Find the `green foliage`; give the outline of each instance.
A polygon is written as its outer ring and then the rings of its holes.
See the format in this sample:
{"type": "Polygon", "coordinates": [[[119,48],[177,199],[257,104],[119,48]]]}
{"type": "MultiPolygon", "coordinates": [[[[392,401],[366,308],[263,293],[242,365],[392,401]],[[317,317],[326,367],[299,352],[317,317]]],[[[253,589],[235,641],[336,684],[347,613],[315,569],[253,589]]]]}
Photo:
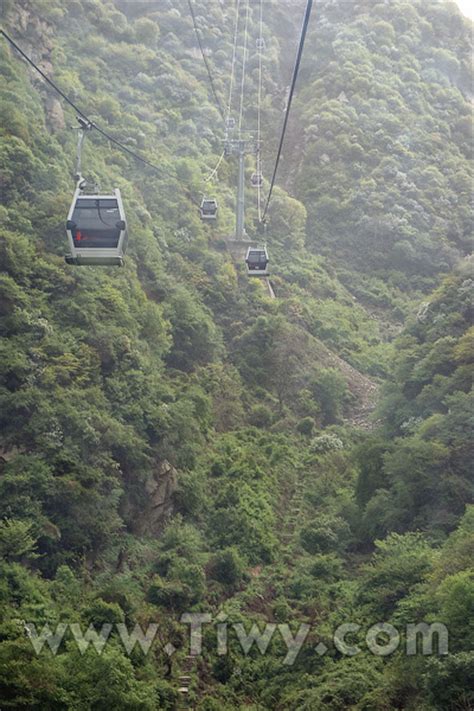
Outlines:
{"type": "Polygon", "coordinates": [[[449,537],[445,543],[441,552],[440,558],[435,568],[435,575],[438,580],[447,575],[453,574],[468,568],[474,557],[474,505],[466,506],[466,510],[460,521],[458,527],[449,537]]]}
{"type": "Polygon", "coordinates": [[[474,571],[466,570],[447,577],[438,588],[437,592],[440,608],[440,615],[449,630],[452,648],[455,642],[457,650],[468,651],[472,648],[474,641],[474,571]]]}
{"type": "Polygon", "coordinates": [[[269,427],[272,421],[273,417],[272,411],[269,407],[264,404],[255,404],[252,408],[249,414],[249,423],[254,426],[260,428],[264,429],[269,427]]]}
{"type": "Polygon", "coordinates": [[[313,381],[312,386],[315,398],[320,405],[323,416],[323,425],[329,425],[337,423],[340,419],[343,405],[347,397],[347,384],[341,373],[333,368],[328,369],[323,369],[315,380],[313,381]]]}
{"type": "Polygon", "coordinates": [[[342,450],[344,446],[342,441],[336,434],[329,432],[317,436],[312,439],[310,445],[310,451],[319,454],[324,454],[333,451],[342,450]]]}
{"type": "Polygon", "coordinates": [[[300,531],[300,538],[302,546],[308,553],[315,554],[325,553],[336,550],[343,550],[350,536],[350,531],[346,522],[339,517],[321,514],[317,520],[306,526],[300,531]]]}
{"type": "Polygon", "coordinates": [[[159,37],[159,25],[144,17],[135,21],[134,26],[135,34],[138,41],[152,48],[156,47],[159,37]]]}
{"type": "Polygon", "coordinates": [[[301,434],[309,437],[312,433],[315,425],[314,419],[310,417],[306,417],[301,420],[297,425],[297,431],[301,434]]]}
{"type": "Polygon", "coordinates": [[[468,707],[474,702],[474,696],[470,682],[474,669],[474,655],[472,651],[451,655],[445,660],[437,659],[429,660],[425,682],[429,700],[435,709],[440,711],[450,704],[464,705],[468,707]]]}
{"type": "Polygon", "coordinates": [[[113,646],[108,646],[100,656],[91,651],[81,656],[77,651],[60,657],[62,677],[61,681],[66,693],[65,698],[66,703],[69,708],[81,708],[94,707],[98,709],[110,708],[109,704],[116,708],[145,709],[152,711],[159,708],[155,692],[155,683],[151,680],[144,680],[137,678],[131,661],[113,646]]]}
{"type": "Polygon", "coordinates": [[[90,606],[84,610],[84,617],[87,622],[93,624],[96,629],[101,629],[103,624],[116,624],[124,622],[124,615],[122,610],[117,603],[111,603],[99,598],[94,600],[90,606]]]}
{"type": "Polygon", "coordinates": [[[215,554],[211,559],[209,565],[209,576],[214,579],[228,586],[235,587],[241,582],[244,572],[244,563],[237,549],[231,547],[223,550],[215,554]]]}
{"type": "Polygon", "coordinates": [[[381,683],[381,674],[371,659],[359,658],[347,659],[336,665],[332,665],[323,672],[318,688],[310,688],[295,695],[288,697],[288,703],[306,711],[322,711],[326,709],[333,711],[341,711],[347,708],[356,707],[367,708],[366,704],[370,691],[374,690],[381,683]]]}
{"type": "Polygon", "coordinates": [[[0,644],[0,691],[2,702],[6,708],[19,708],[27,706],[48,709],[59,709],[64,708],[64,690],[61,684],[61,673],[53,658],[38,658],[27,639],[4,641],[0,644]]]}
{"type": "Polygon", "coordinates": [[[359,505],[364,506],[367,504],[374,492],[383,487],[385,480],[383,469],[384,459],[384,454],[386,453],[387,443],[381,439],[373,438],[366,438],[364,442],[357,447],[354,453],[355,458],[359,466],[359,472],[356,487],[356,497],[359,505]]]}
{"type": "Polygon", "coordinates": [[[32,530],[32,524],[26,521],[7,519],[0,523],[0,556],[9,561],[30,556],[35,548],[36,542],[34,538],[31,534],[32,530]]]}
{"type": "Polygon", "coordinates": [[[358,490],[359,503],[367,505],[365,517],[372,527],[380,526],[379,530],[408,530],[412,528],[431,529],[436,536],[441,531],[451,531],[472,496],[471,466],[472,458],[472,397],[470,392],[472,373],[465,347],[469,339],[471,323],[469,296],[472,284],[461,276],[454,275],[443,282],[430,301],[421,306],[416,317],[398,339],[392,381],[385,388],[380,409],[385,437],[394,440],[390,446],[382,440],[362,456],[358,490]],[[382,488],[387,492],[388,506],[380,506],[382,488]],[[375,490],[373,498],[369,501],[370,489],[375,490]]]}
{"type": "Polygon", "coordinates": [[[390,278],[398,271],[412,276],[407,283],[395,275],[396,289],[424,289],[434,283],[434,275],[447,271],[467,247],[470,220],[467,191],[458,187],[455,166],[461,166],[462,175],[470,173],[468,162],[471,150],[458,122],[470,113],[459,66],[468,66],[469,43],[469,23],[462,24],[460,16],[446,15],[445,32],[441,30],[433,5],[396,2],[387,13],[380,2],[373,13],[365,6],[352,15],[343,9],[319,20],[316,31],[320,41],[308,50],[308,73],[304,87],[297,98],[291,138],[294,147],[287,171],[297,173],[297,195],[308,209],[308,243],[342,263],[349,262],[370,281],[374,275],[390,278]],[[451,131],[457,138],[450,142],[451,131]]]}
{"type": "Polygon", "coordinates": [[[187,610],[190,606],[196,603],[203,597],[205,590],[205,578],[203,569],[198,565],[190,563],[181,559],[174,560],[169,568],[165,581],[161,576],[155,576],[148,589],[147,598],[149,602],[174,610],[183,611],[187,610]]]}
{"type": "Polygon", "coordinates": [[[214,360],[219,348],[216,328],[208,312],[196,302],[186,290],[180,289],[171,299],[167,315],[171,323],[173,343],[168,359],[169,366],[188,371],[199,365],[203,365],[214,360]]]}
{"type": "Polygon", "coordinates": [[[361,581],[359,594],[361,601],[369,605],[374,614],[378,618],[383,619],[394,610],[397,605],[413,588],[416,584],[423,580],[425,575],[430,571],[435,555],[428,543],[420,533],[409,533],[402,535],[393,532],[385,540],[375,541],[376,552],[371,563],[366,568],[361,581]]]}

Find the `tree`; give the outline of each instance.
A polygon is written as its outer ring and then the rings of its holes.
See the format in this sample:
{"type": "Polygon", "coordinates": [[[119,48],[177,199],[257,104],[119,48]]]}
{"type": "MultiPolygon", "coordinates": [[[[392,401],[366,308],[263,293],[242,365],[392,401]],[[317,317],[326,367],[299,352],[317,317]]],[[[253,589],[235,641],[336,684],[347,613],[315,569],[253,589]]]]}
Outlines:
{"type": "Polygon", "coordinates": [[[180,370],[189,371],[200,365],[212,362],[218,353],[221,346],[219,334],[209,312],[197,301],[192,298],[188,291],[181,287],[173,294],[166,312],[171,323],[173,344],[167,359],[169,365],[180,370]]]}
{"type": "Polygon", "coordinates": [[[119,649],[114,644],[108,643],[100,656],[90,650],[82,656],[77,650],[71,650],[68,654],[62,655],[58,658],[61,670],[61,680],[65,693],[65,700],[68,708],[84,708],[91,707],[104,711],[112,704],[113,708],[125,708],[135,711],[142,709],[149,711],[157,711],[159,706],[155,691],[154,681],[137,679],[131,660],[123,655],[119,649]]]}
{"type": "Polygon", "coordinates": [[[355,449],[354,456],[359,467],[359,471],[356,486],[356,496],[359,506],[364,507],[377,490],[383,487],[386,482],[386,477],[384,473],[384,456],[387,450],[388,442],[375,437],[367,439],[355,449]]]}
{"type": "Polygon", "coordinates": [[[472,648],[474,641],[474,573],[470,570],[465,570],[445,578],[438,588],[436,595],[440,605],[440,620],[448,627],[450,639],[450,647],[452,651],[468,651],[472,648]]]}
{"type": "Polygon", "coordinates": [[[28,521],[6,519],[0,523],[0,556],[9,561],[25,558],[31,558],[36,547],[36,541],[32,533],[32,523],[28,521]]]}
{"type": "Polygon", "coordinates": [[[426,673],[424,675],[425,686],[429,701],[437,711],[442,711],[450,705],[456,704],[461,708],[469,708],[474,702],[474,694],[470,682],[474,669],[474,653],[470,651],[457,654],[450,654],[446,659],[432,659],[428,660],[426,673]]]}
{"type": "Polygon", "coordinates": [[[313,380],[312,387],[315,398],[320,405],[323,417],[323,425],[335,424],[339,421],[342,413],[342,409],[346,400],[348,391],[347,384],[344,378],[340,372],[332,367],[327,369],[322,369],[317,377],[313,380]]]}
{"type": "Polygon", "coordinates": [[[316,520],[302,528],[300,532],[300,540],[303,547],[308,553],[315,554],[326,553],[340,551],[344,549],[350,537],[350,530],[348,525],[341,517],[324,514],[319,514],[316,520]]]}
{"type": "Polygon", "coordinates": [[[233,547],[229,547],[215,554],[211,559],[209,565],[209,576],[230,587],[236,587],[242,579],[244,571],[244,562],[237,549],[233,547]]]}
{"type": "Polygon", "coordinates": [[[370,563],[364,567],[359,589],[359,597],[362,602],[368,604],[373,615],[381,619],[385,619],[393,612],[400,601],[407,596],[416,584],[424,580],[431,569],[434,558],[434,552],[421,534],[409,532],[403,535],[392,533],[383,540],[375,541],[376,550],[370,563]]]}

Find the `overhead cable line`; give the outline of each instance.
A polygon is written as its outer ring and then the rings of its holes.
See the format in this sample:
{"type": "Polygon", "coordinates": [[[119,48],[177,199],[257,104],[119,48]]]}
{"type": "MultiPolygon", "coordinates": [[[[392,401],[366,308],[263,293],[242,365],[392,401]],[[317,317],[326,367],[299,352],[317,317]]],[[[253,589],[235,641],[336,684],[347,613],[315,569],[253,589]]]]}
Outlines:
{"type": "Polygon", "coordinates": [[[194,30],[202,57],[206,68],[213,96],[218,110],[223,120],[225,120],[225,116],[224,109],[216,91],[214,82],[209,64],[205,54],[197,24],[193,6],[192,0],[188,0],[188,4],[192,19],[194,30]]]}
{"type": "Polygon", "coordinates": [[[214,168],[204,180],[204,182],[208,182],[213,179],[214,175],[216,174],[219,167],[225,155],[225,151],[222,151],[222,152],[219,158],[215,167],[214,168]]]}
{"type": "MultiPolygon", "coordinates": [[[[241,0],[236,0],[235,5],[234,28],[233,45],[231,67],[229,86],[228,99],[226,107],[225,119],[226,141],[228,137],[228,132],[231,128],[231,121],[232,99],[234,83],[238,34],[240,10],[240,4],[241,0]]],[[[226,154],[225,150],[223,150],[214,168],[203,181],[206,183],[210,182],[216,175],[219,167],[226,154]]]]}
{"type": "MultiPolygon", "coordinates": [[[[229,87],[228,99],[225,116],[226,136],[229,129],[232,101],[233,87],[234,83],[236,54],[238,34],[239,18],[240,4],[241,0],[236,0],[235,6],[234,29],[233,46],[231,68],[229,87]]],[[[221,163],[225,156],[225,151],[222,151],[214,168],[213,169],[204,180],[205,183],[210,182],[216,174],[221,163]]],[[[195,30],[198,37],[197,31],[195,26],[195,30]]],[[[204,54],[203,57],[205,59],[204,54]]]]}
{"type": "Polygon", "coordinates": [[[294,92],[301,61],[305,40],[310,18],[313,2],[313,0],[307,0],[306,10],[304,15],[299,44],[296,57],[288,100],[286,108],[283,126],[278,150],[269,191],[262,217],[262,222],[264,221],[267,213],[273,190],[277,173],[283,145],[294,92]]]}
{"type": "Polygon", "coordinates": [[[235,70],[236,54],[237,48],[238,30],[239,22],[240,4],[241,0],[236,0],[235,11],[234,33],[233,44],[233,49],[231,67],[231,71],[229,87],[229,94],[227,108],[227,114],[226,116],[227,120],[230,118],[232,101],[233,86],[234,82],[235,70]]]}
{"type": "Polygon", "coordinates": [[[244,30],[243,48],[242,67],[241,89],[240,96],[239,121],[238,126],[239,134],[239,138],[242,128],[243,115],[244,103],[244,95],[246,72],[247,45],[248,41],[248,30],[249,10],[250,0],[247,0],[246,6],[246,10],[244,30]]]}
{"type": "Polygon", "coordinates": [[[261,147],[261,107],[262,85],[262,60],[263,18],[263,0],[260,0],[259,15],[259,42],[258,79],[257,112],[257,168],[257,204],[258,220],[260,223],[262,219],[261,200],[262,174],[261,147]]]}
{"type": "Polygon", "coordinates": [[[168,171],[162,167],[149,161],[129,148],[100,127],[87,116],[33,61],[3,29],[0,29],[0,33],[15,49],[42,77],[47,83],[50,86],[74,109],[76,113],[84,119],[90,127],[94,129],[100,134],[123,151],[127,153],[135,159],[147,165],[153,169],[176,180],[176,175],[168,171]]]}
{"type": "Polygon", "coordinates": [[[5,38],[19,53],[42,77],[75,111],[78,114],[84,118],[89,123],[91,123],[89,119],[76,104],[63,93],[61,89],[33,62],[4,30],[0,28],[0,32],[5,38]]]}

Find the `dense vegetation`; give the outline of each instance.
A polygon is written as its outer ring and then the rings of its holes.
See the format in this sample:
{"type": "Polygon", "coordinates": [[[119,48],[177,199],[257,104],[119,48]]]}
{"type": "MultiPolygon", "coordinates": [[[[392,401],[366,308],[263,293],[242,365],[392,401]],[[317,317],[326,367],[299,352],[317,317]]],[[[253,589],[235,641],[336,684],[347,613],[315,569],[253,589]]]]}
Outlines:
{"type": "MultiPolygon", "coordinates": [[[[229,628],[230,654],[216,654],[216,626],[205,627],[204,650],[191,667],[190,703],[199,709],[418,710],[472,708],[474,590],[472,480],[472,279],[468,262],[471,130],[468,105],[470,28],[452,3],[420,2],[319,2],[308,42],[281,173],[270,211],[268,236],[276,300],[271,300],[260,282],[250,281],[226,251],[224,238],[232,232],[235,162],[223,162],[212,190],[221,203],[217,226],[202,225],[196,207],[206,177],[220,156],[222,133],[185,3],[174,0],[4,0],[3,26],[79,105],[113,135],[164,168],[162,173],[138,163],[92,132],[84,151],[84,172],[104,188],[121,187],[132,237],[124,269],[71,268],[64,264],[64,225],[71,195],[75,148],[74,117],[1,40],[0,214],[0,704],[2,709],[174,709],[179,703],[179,675],[186,671],[189,636],[179,617],[186,612],[226,613],[228,624],[310,624],[312,629],[293,666],[286,665],[284,640],[275,636],[266,654],[243,652],[229,628]],[[115,631],[100,656],[93,648],[81,655],[69,630],[55,654],[33,650],[30,627],[74,622],[83,625],[160,623],[150,654],[127,652],[115,631]],[[449,629],[449,655],[405,655],[406,624],[441,622],[449,629]],[[363,641],[368,628],[379,621],[393,624],[403,637],[399,649],[387,657],[372,655],[363,641]],[[331,639],[335,628],[347,621],[361,626],[350,642],[362,648],[358,655],[344,655],[331,639]]],[[[265,166],[273,157],[299,23],[292,1],[265,4],[265,166]]],[[[196,11],[221,98],[225,99],[232,55],[232,3],[195,1],[196,11]]],[[[255,125],[257,6],[251,3],[246,125],[255,125]]],[[[252,233],[256,211],[249,188],[248,231],[252,233]]]]}

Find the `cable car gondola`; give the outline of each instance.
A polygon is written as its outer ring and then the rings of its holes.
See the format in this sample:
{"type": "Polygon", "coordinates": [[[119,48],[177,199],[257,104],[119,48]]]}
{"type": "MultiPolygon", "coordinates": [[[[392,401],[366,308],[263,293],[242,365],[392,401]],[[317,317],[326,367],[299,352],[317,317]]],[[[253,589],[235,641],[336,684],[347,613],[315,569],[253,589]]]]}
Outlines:
{"type": "Polygon", "coordinates": [[[214,199],[208,199],[204,198],[201,203],[200,208],[200,215],[202,220],[217,220],[217,209],[218,211],[217,201],[214,199]]]}
{"type": "Polygon", "coordinates": [[[258,172],[254,172],[256,173],[253,173],[250,180],[251,184],[252,187],[257,188],[262,186],[263,182],[263,178],[262,173],[258,172]]]}
{"type": "Polygon", "coordinates": [[[96,190],[91,192],[87,190],[87,182],[81,175],[81,157],[83,144],[86,133],[92,129],[93,124],[78,115],[79,129],[77,152],[76,187],[66,223],[66,229],[70,250],[70,254],[65,257],[66,263],[73,265],[111,265],[122,266],[128,238],[125,214],[119,189],[103,194],[96,190]]]}
{"type": "Polygon", "coordinates": [[[120,191],[116,188],[113,193],[103,194],[85,194],[79,186],[75,192],[67,220],[66,227],[71,254],[65,257],[67,264],[82,265],[111,265],[122,266],[125,251],[128,238],[124,211],[120,191]]]}
{"type": "Polygon", "coordinates": [[[263,37],[259,37],[256,41],[256,49],[260,51],[264,51],[266,48],[265,41],[263,37]]]}
{"type": "Polygon", "coordinates": [[[249,276],[267,276],[269,273],[268,268],[269,259],[266,247],[254,247],[250,246],[247,251],[245,261],[247,265],[247,272],[249,276]]]}

